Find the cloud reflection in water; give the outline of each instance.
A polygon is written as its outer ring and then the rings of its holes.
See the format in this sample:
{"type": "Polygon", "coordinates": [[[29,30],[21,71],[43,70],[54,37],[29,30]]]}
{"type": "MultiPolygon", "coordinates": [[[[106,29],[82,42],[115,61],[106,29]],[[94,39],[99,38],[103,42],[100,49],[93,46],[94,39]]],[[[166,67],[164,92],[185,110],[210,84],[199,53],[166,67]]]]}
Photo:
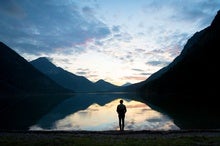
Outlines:
{"type": "MultiPolygon", "coordinates": [[[[101,106],[97,104],[93,104],[86,109],[85,110],[81,110],[75,113],[69,115],[62,119],[57,121],[54,126],[54,130],[91,130],[95,131],[110,130],[118,130],[118,119],[116,109],[120,99],[117,99],[103,106],[101,106]]],[[[124,103],[127,107],[127,111],[125,119],[125,130],[175,130],[179,129],[172,121],[170,118],[158,112],[151,109],[150,107],[143,103],[132,100],[128,100],[124,99],[124,103]]]]}

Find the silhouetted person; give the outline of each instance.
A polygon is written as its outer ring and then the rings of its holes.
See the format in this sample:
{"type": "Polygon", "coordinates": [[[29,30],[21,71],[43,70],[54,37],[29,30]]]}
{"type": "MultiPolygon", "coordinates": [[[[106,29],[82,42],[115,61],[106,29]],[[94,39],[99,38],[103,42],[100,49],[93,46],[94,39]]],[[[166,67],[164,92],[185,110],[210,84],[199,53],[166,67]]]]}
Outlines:
{"type": "Polygon", "coordinates": [[[123,100],[120,100],[120,104],[117,106],[117,110],[119,121],[120,132],[121,131],[125,130],[124,129],[124,124],[125,114],[127,111],[126,107],[123,103],[123,100]]]}

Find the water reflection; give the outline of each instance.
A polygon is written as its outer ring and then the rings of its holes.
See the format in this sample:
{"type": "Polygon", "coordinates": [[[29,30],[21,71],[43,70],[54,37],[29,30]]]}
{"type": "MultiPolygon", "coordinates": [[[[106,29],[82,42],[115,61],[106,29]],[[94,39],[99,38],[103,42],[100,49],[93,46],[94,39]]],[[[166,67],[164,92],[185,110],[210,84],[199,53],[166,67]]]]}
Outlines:
{"type": "MultiPolygon", "coordinates": [[[[119,99],[123,99],[125,104],[127,108],[127,111],[125,119],[125,130],[171,130],[175,130],[179,129],[172,121],[170,118],[158,112],[153,110],[145,104],[141,102],[125,98],[119,98],[115,95],[113,99],[109,100],[106,100],[106,103],[102,105],[97,102],[93,102],[86,107],[88,108],[83,108],[67,114],[65,116],[61,116],[60,119],[53,120],[53,126],[49,127],[44,127],[40,125],[52,117],[57,117],[56,112],[60,113],[61,107],[68,107],[66,103],[70,104],[70,102],[65,102],[56,108],[50,113],[41,119],[37,125],[30,127],[30,130],[37,130],[41,129],[46,130],[90,130],[94,131],[111,130],[118,130],[118,118],[116,110],[117,105],[119,104],[119,99]]],[[[78,104],[72,102],[71,106],[73,107],[78,104]]]]}

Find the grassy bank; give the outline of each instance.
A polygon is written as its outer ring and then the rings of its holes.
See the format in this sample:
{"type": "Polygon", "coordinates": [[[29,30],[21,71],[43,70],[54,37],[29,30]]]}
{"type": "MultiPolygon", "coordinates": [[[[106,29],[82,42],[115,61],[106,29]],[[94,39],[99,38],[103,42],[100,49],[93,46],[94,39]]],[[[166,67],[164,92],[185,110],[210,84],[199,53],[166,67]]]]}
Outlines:
{"type": "Polygon", "coordinates": [[[39,145],[47,146],[83,146],[81,145],[90,146],[94,145],[97,146],[130,146],[128,145],[135,146],[190,146],[220,146],[220,132],[212,131],[196,131],[170,132],[138,131],[140,132],[130,131],[121,132],[117,131],[97,132],[82,131],[68,132],[59,132],[61,131],[53,132],[36,132],[0,132],[0,146],[41,146],[39,145]]]}

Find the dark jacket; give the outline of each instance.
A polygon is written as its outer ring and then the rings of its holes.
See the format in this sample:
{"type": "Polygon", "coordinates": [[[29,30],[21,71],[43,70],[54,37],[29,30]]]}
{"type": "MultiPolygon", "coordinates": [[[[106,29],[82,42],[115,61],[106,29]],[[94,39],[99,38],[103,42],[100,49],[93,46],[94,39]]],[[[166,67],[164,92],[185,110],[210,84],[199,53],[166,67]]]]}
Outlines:
{"type": "Polygon", "coordinates": [[[117,107],[117,112],[119,115],[120,116],[124,116],[127,110],[125,105],[123,104],[119,104],[117,107]]]}

